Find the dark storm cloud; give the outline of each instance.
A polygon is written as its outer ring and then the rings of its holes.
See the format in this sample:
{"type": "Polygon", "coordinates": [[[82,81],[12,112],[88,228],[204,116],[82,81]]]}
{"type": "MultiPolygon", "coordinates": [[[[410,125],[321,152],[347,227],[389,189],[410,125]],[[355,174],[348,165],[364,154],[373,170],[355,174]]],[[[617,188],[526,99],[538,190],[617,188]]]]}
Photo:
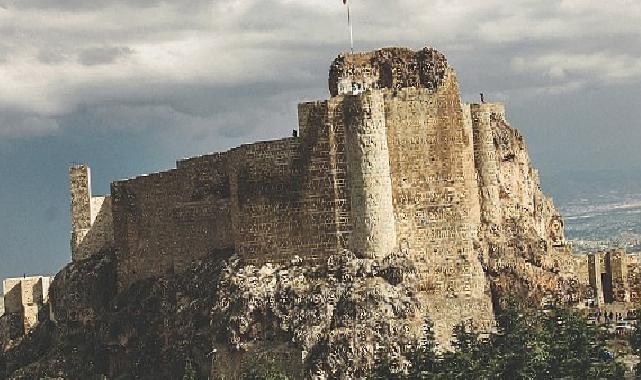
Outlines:
{"type": "MultiPolygon", "coordinates": [[[[239,127],[264,120],[251,115],[259,111],[267,114],[284,112],[276,100],[288,99],[288,119],[294,121],[295,103],[287,94],[308,98],[326,96],[325,80],[327,65],[336,52],[345,48],[344,6],[338,1],[249,0],[103,1],[4,0],[0,12],[0,31],[5,35],[0,64],[0,107],[25,116],[17,123],[1,123],[0,131],[5,137],[57,131],[55,120],[74,114],[77,109],[104,109],[116,107],[129,114],[135,111],[138,122],[122,125],[163,125],[156,118],[161,109],[176,113],[165,116],[180,129],[201,132],[206,119],[210,126],[208,135],[215,136],[217,127],[223,135],[252,133],[257,127],[239,127]],[[228,123],[210,121],[216,111],[220,120],[235,120],[228,123]],[[255,111],[234,113],[245,105],[255,111]]],[[[613,88],[641,81],[641,44],[637,21],[641,15],[641,3],[624,0],[601,3],[572,0],[465,1],[374,0],[366,2],[353,1],[357,45],[362,49],[393,45],[421,46],[432,45],[444,51],[458,72],[465,99],[473,98],[481,90],[510,103],[528,102],[538,96],[571,95],[592,88],[613,88]]],[[[274,131],[281,127],[263,124],[259,128],[274,131]]]]}

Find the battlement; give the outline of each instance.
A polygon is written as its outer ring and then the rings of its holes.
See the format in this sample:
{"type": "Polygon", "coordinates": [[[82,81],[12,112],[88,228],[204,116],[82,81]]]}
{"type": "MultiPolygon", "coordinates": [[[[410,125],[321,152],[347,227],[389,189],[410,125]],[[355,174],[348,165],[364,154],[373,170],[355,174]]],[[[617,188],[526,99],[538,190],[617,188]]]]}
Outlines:
{"type": "Polygon", "coordinates": [[[448,64],[444,55],[431,48],[427,48],[417,51],[405,48],[385,48],[376,51],[342,55],[335,59],[330,68],[329,81],[329,89],[332,97],[343,94],[355,94],[363,92],[369,89],[398,89],[412,87],[436,90],[442,83],[447,73],[448,64]]]}
{"type": "Polygon", "coordinates": [[[54,278],[51,277],[33,276],[31,277],[8,278],[3,281],[3,290],[4,314],[18,314],[22,317],[23,323],[23,333],[27,333],[45,318],[49,318],[49,312],[45,307],[48,303],[48,295],[50,284],[54,278]]]}

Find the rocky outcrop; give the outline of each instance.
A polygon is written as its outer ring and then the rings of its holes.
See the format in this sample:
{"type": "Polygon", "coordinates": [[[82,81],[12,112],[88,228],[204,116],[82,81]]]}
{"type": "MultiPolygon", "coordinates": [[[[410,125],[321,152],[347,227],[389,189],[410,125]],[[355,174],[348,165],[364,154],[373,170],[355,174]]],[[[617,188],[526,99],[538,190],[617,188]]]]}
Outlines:
{"type": "Polygon", "coordinates": [[[114,229],[119,251],[105,251],[69,265],[55,277],[50,296],[55,320],[40,326],[18,344],[8,345],[0,360],[0,374],[10,378],[60,377],[73,379],[94,377],[152,379],[182,378],[186,371],[200,378],[240,378],[252,368],[278,366],[294,378],[353,379],[366,377],[378,358],[392,358],[403,367],[406,352],[421,340],[428,319],[442,350],[449,347],[456,324],[476,324],[485,332],[494,326],[493,306],[515,295],[535,307],[550,297],[569,303],[582,299],[585,290],[564,240],[562,218],[542,191],[522,136],[506,122],[504,106],[496,103],[461,105],[457,81],[444,56],[433,50],[384,49],[374,52],[338,57],[330,71],[331,100],[301,105],[301,137],[244,146],[226,153],[186,160],[174,170],[114,184],[114,229]],[[233,246],[237,250],[213,249],[233,246]]]}
{"type": "Polygon", "coordinates": [[[350,252],[346,251],[330,258],[325,265],[310,267],[295,259],[288,265],[243,266],[236,260],[225,269],[218,287],[218,299],[214,308],[213,321],[218,324],[218,354],[214,362],[212,378],[240,378],[242,373],[256,365],[257,353],[263,352],[266,346],[279,347],[277,355],[264,355],[262,361],[275,361],[294,378],[341,379],[364,378],[372,368],[378,357],[397,357],[402,363],[404,352],[422,336],[424,318],[420,302],[415,293],[416,270],[405,255],[398,253],[382,259],[358,259],[350,252]]]}
{"type": "Polygon", "coordinates": [[[479,180],[479,191],[481,202],[481,225],[479,231],[478,248],[492,287],[495,302],[516,295],[533,305],[537,305],[547,296],[566,303],[575,303],[589,294],[587,287],[579,281],[576,258],[572,257],[570,248],[565,243],[562,218],[549,198],[542,192],[538,172],[531,163],[523,136],[507,123],[503,105],[495,103],[470,105],[475,141],[475,164],[479,180]]]}
{"type": "Polygon", "coordinates": [[[114,278],[116,256],[114,252],[104,252],[87,260],[75,262],[69,265],[58,274],[52,285],[52,301],[57,320],[40,325],[19,344],[0,354],[0,363],[4,363],[0,377],[23,379],[47,377],[71,379],[113,378],[159,379],[182,378],[185,368],[192,368],[200,378],[206,378],[210,371],[210,356],[213,338],[210,326],[210,313],[214,303],[216,285],[222,265],[219,257],[222,253],[194,263],[180,276],[172,275],[138,282],[126,292],[116,295],[114,278]]]}

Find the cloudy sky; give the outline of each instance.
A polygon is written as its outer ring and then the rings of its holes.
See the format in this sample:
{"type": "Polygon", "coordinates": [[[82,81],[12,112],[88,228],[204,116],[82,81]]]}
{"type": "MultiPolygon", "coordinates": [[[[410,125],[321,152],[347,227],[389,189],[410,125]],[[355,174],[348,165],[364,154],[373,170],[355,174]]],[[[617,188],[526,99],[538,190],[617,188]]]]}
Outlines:
{"type": "MultiPolygon", "coordinates": [[[[332,57],[347,49],[346,11],[340,0],[0,0],[0,249],[0,277],[30,273],[54,273],[69,260],[69,209],[67,167],[72,162],[88,162],[93,170],[94,194],[107,192],[111,180],[171,167],[178,158],[224,149],[243,143],[289,135],[296,126],[296,102],[327,97],[327,70],[332,57]]],[[[508,119],[525,134],[533,159],[546,177],[561,173],[585,173],[586,178],[611,169],[638,174],[641,167],[641,3],[637,0],[353,0],[356,49],[365,50],[385,46],[434,47],[444,52],[457,71],[464,100],[475,100],[480,92],[508,104],[508,119]]]]}

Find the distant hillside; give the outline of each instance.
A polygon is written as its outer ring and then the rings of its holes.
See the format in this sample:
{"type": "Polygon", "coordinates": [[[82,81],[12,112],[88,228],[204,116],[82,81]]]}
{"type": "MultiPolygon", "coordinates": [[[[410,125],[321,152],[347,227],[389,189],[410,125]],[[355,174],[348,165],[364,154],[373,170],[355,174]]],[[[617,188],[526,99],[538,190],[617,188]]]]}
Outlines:
{"type": "Polygon", "coordinates": [[[542,186],[545,192],[552,195],[557,205],[563,206],[579,198],[583,198],[596,201],[603,198],[607,193],[612,197],[620,197],[624,195],[637,194],[641,194],[641,169],[637,170],[625,170],[613,169],[611,170],[579,171],[563,171],[555,173],[549,173],[545,171],[540,171],[542,186]]]}

